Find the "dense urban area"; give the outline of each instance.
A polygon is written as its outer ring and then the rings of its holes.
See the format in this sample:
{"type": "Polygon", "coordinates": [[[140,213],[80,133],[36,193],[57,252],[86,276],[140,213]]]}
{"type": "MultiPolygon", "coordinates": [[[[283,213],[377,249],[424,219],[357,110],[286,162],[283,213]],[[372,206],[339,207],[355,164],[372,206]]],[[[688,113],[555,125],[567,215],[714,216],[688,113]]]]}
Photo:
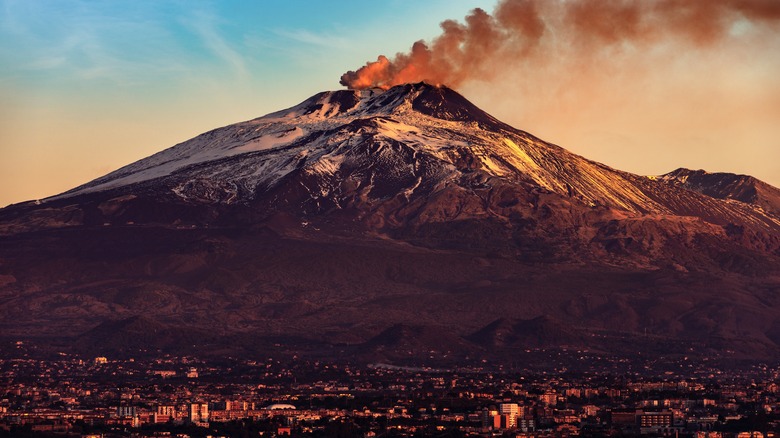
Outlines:
{"type": "Polygon", "coordinates": [[[362,365],[297,358],[251,360],[244,358],[203,359],[165,355],[151,359],[75,355],[63,353],[48,359],[25,353],[22,341],[0,360],[0,437],[264,437],[286,436],[369,437],[450,437],[473,436],[537,437],[600,436],[770,437],[780,434],[780,366],[764,364],[733,364],[728,372],[714,362],[680,357],[651,360],[610,359],[576,351],[554,350],[529,350],[529,363],[487,363],[460,368],[447,369],[377,363],[362,365]]]}

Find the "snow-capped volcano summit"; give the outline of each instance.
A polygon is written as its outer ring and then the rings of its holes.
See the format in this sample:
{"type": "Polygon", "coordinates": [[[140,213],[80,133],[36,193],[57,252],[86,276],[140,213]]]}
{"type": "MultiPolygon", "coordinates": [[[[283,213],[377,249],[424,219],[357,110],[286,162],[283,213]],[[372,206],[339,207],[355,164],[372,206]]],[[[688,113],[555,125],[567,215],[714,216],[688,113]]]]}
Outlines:
{"type": "MultiPolygon", "coordinates": [[[[741,347],[747,354],[780,355],[780,301],[776,298],[780,273],[780,191],[749,177],[679,170],[662,176],[639,176],[594,162],[500,122],[451,89],[418,82],[381,90],[322,92],[290,108],[208,132],[45,201],[0,208],[0,298],[13,304],[0,306],[0,315],[22,333],[96,335],[95,326],[144,330],[136,315],[161,316],[190,332],[261,337],[281,333],[307,337],[323,332],[321,342],[354,343],[372,348],[382,339],[445,332],[452,340],[451,349],[461,349],[495,331],[491,323],[504,318],[514,340],[530,339],[520,331],[555,329],[567,343],[607,342],[651,331],[677,348],[685,337],[713,349],[741,347]],[[93,326],[76,316],[90,314],[93,326]],[[558,329],[560,318],[571,325],[558,329]],[[127,317],[130,323],[110,323],[127,317]]],[[[430,335],[398,344],[417,346],[428,356],[430,335]]],[[[138,338],[134,331],[116,339],[138,338]]]]}
{"type": "Polygon", "coordinates": [[[253,170],[244,166],[237,172],[211,174],[212,180],[246,189],[240,198],[218,195],[214,200],[235,202],[246,197],[251,198],[256,187],[273,185],[278,179],[297,169],[335,171],[334,164],[347,152],[342,137],[358,132],[365,134],[372,130],[376,136],[389,140],[404,139],[433,153],[439,153],[454,132],[464,129],[508,127],[482,111],[452,90],[420,83],[395,87],[386,91],[375,89],[358,91],[344,90],[319,93],[293,107],[252,120],[211,131],[118,170],[57,197],[70,196],[120,187],[172,176],[178,173],[192,171],[196,179],[203,176],[202,164],[241,156],[241,161],[257,165],[253,170]]]}
{"type": "MultiPolygon", "coordinates": [[[[361,217],[400,194],[408,203],[413,198],[447,192],[458,198],[469,197],[499,185],[520,184],[528,194],[535,190],[560,195],[569,206],[612,209],[630,217],[648,214],[699,217],[717,225],[748,221],[766,230],[779,230],[780,221],[748,203],[733,203],[727,208],[711,197],[658,180],[622,172],[584,158],[498,121],[449,88],[421,83],[396,86],[387,90],[343,90],[319,93],[293,107],[252,120],[213,130],[118,170],[49,200],[109,191],[133,194],[148,192],[172,194],[181,201],[228,204],[254,204],[278,190],[303,189],[307,195],[298,201],[308,213],[351,205],[363,211],[361,217]]],[[[488,208],[482,214],[492,215],[488,208]]]]}

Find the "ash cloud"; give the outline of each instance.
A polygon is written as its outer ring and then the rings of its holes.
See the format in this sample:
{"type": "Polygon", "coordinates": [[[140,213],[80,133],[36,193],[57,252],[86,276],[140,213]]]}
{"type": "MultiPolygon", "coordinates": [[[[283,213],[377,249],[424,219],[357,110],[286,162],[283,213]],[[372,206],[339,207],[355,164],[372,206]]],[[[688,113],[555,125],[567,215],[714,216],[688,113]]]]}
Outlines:
{"type": "Polygon", "coordinates": [[[417,41],[407,53],[399,53],[391,58],[383,55],[356,70],[343,74],[339,83],[353,89],[376,87],[385,88],[404,83],[423,81],[457,87],[466,81],[488,81],[510,75],[511,66],[531,58],[534,52],[562,44],[579,49],[579,55],[584,57],[610,50],[623,50],[629,47],[641,50],[649,45],[669,41],[688,44],[695,48],[703,48],[730,37],[740,25],[777,27],[780,22],[780,1],[774,0],[616,0],[612,1],[586,0],[551,1],[546,0],[502,0],[491,14],[480,8],[474,9],[462,22],[447,20],[441,23],[442,33],[430,42],[417,41]]]}

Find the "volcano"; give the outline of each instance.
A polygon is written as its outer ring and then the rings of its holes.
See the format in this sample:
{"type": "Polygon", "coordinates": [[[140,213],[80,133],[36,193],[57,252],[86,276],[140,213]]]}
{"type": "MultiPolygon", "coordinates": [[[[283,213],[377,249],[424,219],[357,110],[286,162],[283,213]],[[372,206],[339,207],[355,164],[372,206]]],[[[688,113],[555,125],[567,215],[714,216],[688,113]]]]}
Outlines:
{"type": "Polygon", "coordinates": [[[723,355],[742,359],[780,358],[780,190],[751,177],[680,169],[665,175],[639,176],[592,161],[496,120],[450,88],[420,83],[383,89],[322,92],[289,109],[210,131],[56,196],[0,209],[0,332],[10,340],[32,338],[66,348],[135,354],[139,351],[246,353],[281,350],[318,356],[349,353],[372,361],[442,358],[508,357],[525,349],[567,346],[626,355],[643,345],[649,354],[723,355]]]}

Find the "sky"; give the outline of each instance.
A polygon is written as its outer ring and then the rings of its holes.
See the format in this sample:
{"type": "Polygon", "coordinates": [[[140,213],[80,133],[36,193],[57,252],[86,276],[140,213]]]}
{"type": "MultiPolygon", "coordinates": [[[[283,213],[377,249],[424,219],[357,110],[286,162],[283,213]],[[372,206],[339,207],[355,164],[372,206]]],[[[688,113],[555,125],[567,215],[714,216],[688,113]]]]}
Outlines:
{"type": "MultiPolygon", "coordinates": [[[[377,2],[334,0],[196,1],[0,0],[0,206],[55,195],[209,130],[287,108],[320,91],[341,89],[340,76],[382,56],[408,51],[416,40],[433,41],[441,34],[440,22],[449,19],[463,21],[474,7],[492,13],[496,0],[392,0],[377,2]]],[[[682,167],[749,174],[780,187],[780,33],[774,22],[757,24],[738,19],[729,24],[725,36],[704,42],[663,36],[647,41],[623,40],[616,43],[569,33],[550,16],[545,41],[536,50],[494,58],[487,71],[458,81],[456,89],[477,105],[507,123],[584,156],[633,173],[657,175],[682,167]]]]}

